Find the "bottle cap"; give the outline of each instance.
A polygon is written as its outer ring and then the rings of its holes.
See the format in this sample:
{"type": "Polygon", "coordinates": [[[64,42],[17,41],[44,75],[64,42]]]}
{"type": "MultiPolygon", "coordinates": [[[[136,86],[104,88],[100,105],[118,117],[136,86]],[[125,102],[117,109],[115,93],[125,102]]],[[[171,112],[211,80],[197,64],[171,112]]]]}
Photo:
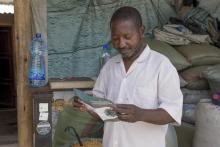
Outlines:
{"type": "Polygon", "coordinates": [[[103,49],[109,49],[109,45],[108,44],[104,44],[103,47],[103,49]]]}
{"type": "Polygon", "coordinates": [[[41,38],[41,33],[36,33],[36,38],[41,38]]]}

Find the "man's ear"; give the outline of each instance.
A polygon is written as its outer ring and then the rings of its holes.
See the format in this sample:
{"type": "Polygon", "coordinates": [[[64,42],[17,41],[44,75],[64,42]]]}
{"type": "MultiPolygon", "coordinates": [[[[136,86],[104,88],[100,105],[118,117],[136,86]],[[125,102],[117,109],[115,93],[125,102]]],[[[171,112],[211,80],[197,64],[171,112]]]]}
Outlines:
{"type": "Polygon", "coordinates": [[[143,24],[139,29],[141,36],[144,37],[145,26],[143,24]]]}

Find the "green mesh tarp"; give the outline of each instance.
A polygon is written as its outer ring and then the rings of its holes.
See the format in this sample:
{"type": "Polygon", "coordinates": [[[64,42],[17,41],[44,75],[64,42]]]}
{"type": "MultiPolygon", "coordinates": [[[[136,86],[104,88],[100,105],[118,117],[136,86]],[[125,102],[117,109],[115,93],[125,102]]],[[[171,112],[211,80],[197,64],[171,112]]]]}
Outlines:
{"type": "Polygon", "coordinates": [[[118,8],[122,6],[132,6],[138,9],[141,13],[143,20],[143,22],[146,27],[146,35],[151,34],[152,29],[156,26],[164,24],[168,22],[169,17],[175,17],[176,13],[167,0],[48,0],[48,8],[47,6],[48,14],[48,61],[49,77],[58,77],[81,76],[86,76],[90,77],[97,76],[99,72],[100,68],[100,56],[102,49],[102,45],[110,41],[110,36],[109,21],[113,12],[118,8]]]}

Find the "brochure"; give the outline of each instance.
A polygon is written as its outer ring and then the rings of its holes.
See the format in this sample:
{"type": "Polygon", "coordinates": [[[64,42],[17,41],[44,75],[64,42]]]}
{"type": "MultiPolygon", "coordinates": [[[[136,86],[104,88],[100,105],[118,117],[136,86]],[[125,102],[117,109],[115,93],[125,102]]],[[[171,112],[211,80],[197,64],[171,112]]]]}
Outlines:
{"type": "Polygon", "coordinates": [[[109,100],[104,98],[100,98],[93,96],[89,95],[86,93],[78,89],[74,89],[74,95],[78,97],[79,97],[80,101],[81,102],[90,110],[98,114],[100,118],[104,121],[111,120],[117,120],[118,117],[117,116],[116,112],[112,110],[112,107],[110,107],[110,105],[113,106],[115,104],[109,100]]]}

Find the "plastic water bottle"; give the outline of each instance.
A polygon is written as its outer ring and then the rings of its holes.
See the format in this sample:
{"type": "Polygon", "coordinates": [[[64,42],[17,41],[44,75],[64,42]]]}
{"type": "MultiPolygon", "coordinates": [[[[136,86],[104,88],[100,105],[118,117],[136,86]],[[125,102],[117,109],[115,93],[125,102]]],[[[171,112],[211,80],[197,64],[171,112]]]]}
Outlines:
{"type": "Polygon", "coordinates": [[[106,62],[110,59],[110,48],[108,44],[105,44],[104,43],[102,52],[101,57],[101,67],[103,67],[106,62]]]}
{"type": "Polygon", "coordinates": [[[46,59],[47,51],[46,46],[42,38],[40,33],[37,33],[35,37],[32,40],[30,51],[31,56],[29,66],[29,85],[32,87],[41,87],[46,85],[47,84],[46,73],[46,59]]]}

